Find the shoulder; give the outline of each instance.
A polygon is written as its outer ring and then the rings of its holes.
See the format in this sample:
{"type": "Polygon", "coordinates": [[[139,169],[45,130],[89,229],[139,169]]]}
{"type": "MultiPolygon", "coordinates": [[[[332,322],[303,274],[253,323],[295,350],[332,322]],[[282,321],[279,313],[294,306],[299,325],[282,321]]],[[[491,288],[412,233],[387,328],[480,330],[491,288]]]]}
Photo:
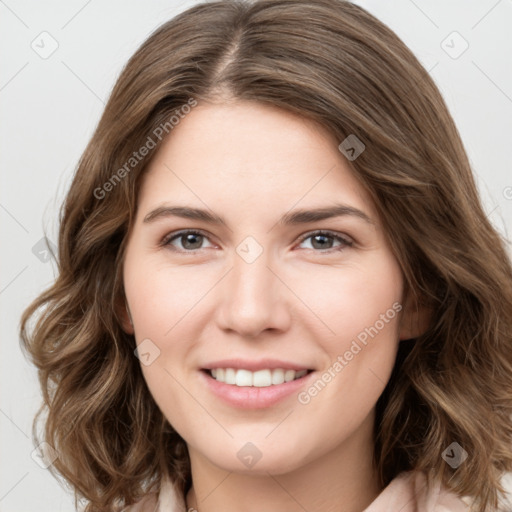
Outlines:
{"type": "Polygon", "coordinates": [[[150,493],[142,498],[134,504],[126,507],[121,512],[158,512],[158,493],[150,493]]]}
{"type": "MultiPolygon", "coordinates": [[[[399,474],[363,512],[388,512],[392,510],[400,510],[400,512],[469,512],[470,499],[462,498],[439,484],[432,488],[428,489],[425,473],[416,471],[410,471],[399,474]]],[[[135,504],[124,509],[123,512],[187,512],[184,498],[174,486],[169,478],[163,478],[160,494],[151,493],[135,504]]]]}
{"type": "Polygon", "coordinates": [[[390,510],[399,510],[402,512],[469,512],[471,501],[466,497],[462,498],[440,484],[436,484],[435,486],[428,489],[426,475],[418,471],[408,471],[402,473],[392,480],[389,484],[364,512],[386,512],[390,510]]]}
{"type": "Polygon", "coordinates": [[[163,477],[160,492],[158,493],[151,493],[146,496],[133,505],[127,507],[121,512],[186,512],[186,506],[184,498],[175,487],[169,477],[163,477]]]}

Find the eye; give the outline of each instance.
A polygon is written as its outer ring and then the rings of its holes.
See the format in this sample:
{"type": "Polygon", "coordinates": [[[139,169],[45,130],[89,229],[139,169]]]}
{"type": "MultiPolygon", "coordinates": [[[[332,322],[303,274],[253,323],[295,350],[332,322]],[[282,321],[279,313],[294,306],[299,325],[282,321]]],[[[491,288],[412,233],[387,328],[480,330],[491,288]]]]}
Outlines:
{"type": "Polygon", "coordinates": [[[317,232],[310,233],[301,238],[301,243],[309,239],[312,239],[311,246],[310,248],[315,249],[321,249],[326,252],[340,251],[347,247],[354,245],[352,241],[337,234],[327,231],[315,231],[317,232]],[[333,248],[332,244],[333,240],[339,242],[338,246],[333,248]]]}
{"type": "Polygon", "coordinates": [[[196,230],[186,230],[175,233],[172,233],[164,238],[162,242],[162,246],[174,246],[173,241],[178,240],[181,244],[181,249],[179,246],[177,250],[183,252],[195,252],[196,249],[201,249],[202,243],[207,240],[207,236],[200,231],[196,230]]]}
{"type": "MultiPolygon", "coordinates": [[[[206,234],[199,230],[185,230],[173,233],[166,236],[161,243],[162,246],[174,247],[179,252],[187,252],[191,253],[203,248],[202,245],[208,238],[206,234]],[[176,248],[175,241],[179,242],[181,246],[176,248]]],[[[327,231],[318,231],[304,235],[299,243],[303,243],[309,239],[313,240],[310,249],[321,249],[315,252],[328,252],[339,251],[345,248],[354,245],[352,241],[338,234],[327,231]],[[338,242],[339,245],[333,247],[333,242],[338,242]]]]}

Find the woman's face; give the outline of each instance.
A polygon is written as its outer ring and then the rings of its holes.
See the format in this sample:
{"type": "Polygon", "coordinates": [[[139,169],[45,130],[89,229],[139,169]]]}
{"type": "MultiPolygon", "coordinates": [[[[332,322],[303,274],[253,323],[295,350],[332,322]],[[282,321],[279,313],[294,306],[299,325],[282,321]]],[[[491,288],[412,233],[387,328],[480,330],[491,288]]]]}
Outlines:
{"type": "Polygon", "coordinates": [[[403,283],[400,268],[387,243],[373,203],[353,175],[334,138],[317,125],[284,111],[250,101],[219,105],[199,104],[172,131],[149,166],[139,192],[137,216],[128,244],[124,266],[125,293],[134,328],[127,321],[123,328],[135,334],[143,374],[151,393],[163,413],[188,444],[191,454],[225,470],[282,473],[296,469],[330,452],[343,449],[362,436],[369,444],[373,425],[374,407],[390,376],[400,339],[410,335],[399,327],[403,283]],[[194,231],[192,235],[179,234],[184,230],[194,231]]]}

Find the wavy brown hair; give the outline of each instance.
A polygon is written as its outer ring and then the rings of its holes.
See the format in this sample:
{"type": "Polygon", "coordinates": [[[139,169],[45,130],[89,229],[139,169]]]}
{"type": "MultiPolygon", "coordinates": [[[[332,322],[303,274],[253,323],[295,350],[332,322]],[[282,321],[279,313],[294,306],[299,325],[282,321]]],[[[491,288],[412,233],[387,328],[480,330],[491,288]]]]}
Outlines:
{"type": "Polygon", "coordinates": [[[498,507],[503,490],[500,477],[512,469],[512,269],[504,240],[486,218],[461,138],[436,85],[414,55],[389,28],[359,6],[340,0],[230,0],[199,3],[162,25],[138,49],[119,76],[95,132],[79,162],[61,213],[58,249],[58,278],[24,312],[20,327],[22,348],[37,367],[44,401],[33,423],[35,443],[45,440],[60,453],[49,470],[73,486],[76,498],[86,498],[88,512],[118,510],[158,487],[167,472],[184,493],[192,485],[186,443],[168,423],[151,396],[134,353],[136,339],[122,330],[119,309],[124,300],[122,265],[127,238],[134,220],[141,177],[156,152],[155,148],[123,174],[118,171],[172,117],[183,117],[184,105],[202,101],[252,100],[291,111],[325,126],[340,142],[353,133],[365,144],[365,151],[348,164],[374,201],[404,276],[406,295],[431,312],[430,324],[422,336],[401,342],[392,376],[377,404],[374,461],[383,487],[400,472],[412,469],[425,471],[429,482],[440,481],[456,493],[472,497],[475,512],[487,512],[498,507]],[[469,454],[457,469],[447,465],[441,454],[454,441],[469,454]],[[41,438],[37,428],[43,412],[47,413],[41,438]]]}

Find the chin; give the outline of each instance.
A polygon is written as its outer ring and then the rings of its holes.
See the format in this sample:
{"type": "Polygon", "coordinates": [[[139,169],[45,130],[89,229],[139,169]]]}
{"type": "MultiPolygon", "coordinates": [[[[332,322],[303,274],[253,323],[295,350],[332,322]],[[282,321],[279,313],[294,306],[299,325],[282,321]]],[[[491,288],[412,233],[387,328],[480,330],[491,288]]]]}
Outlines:
{"type": "Polygon", "coordinates": [[[268,476],[268,472],[273,475],[285,474],[294,471],[308,463],[302,450],[296,448],[301,444],[296,444],[289,449],[285,449],[281,445],[281,449],[277,450],[273,447],[258,446],[257,443],[243,443],[235,442],[234,445],[226,446],[220,446],[220,451],[211,454],[211,448],[202,454],[214,465],[225,471],[248,475],[250,474],[255,475],[268,476]]]}

